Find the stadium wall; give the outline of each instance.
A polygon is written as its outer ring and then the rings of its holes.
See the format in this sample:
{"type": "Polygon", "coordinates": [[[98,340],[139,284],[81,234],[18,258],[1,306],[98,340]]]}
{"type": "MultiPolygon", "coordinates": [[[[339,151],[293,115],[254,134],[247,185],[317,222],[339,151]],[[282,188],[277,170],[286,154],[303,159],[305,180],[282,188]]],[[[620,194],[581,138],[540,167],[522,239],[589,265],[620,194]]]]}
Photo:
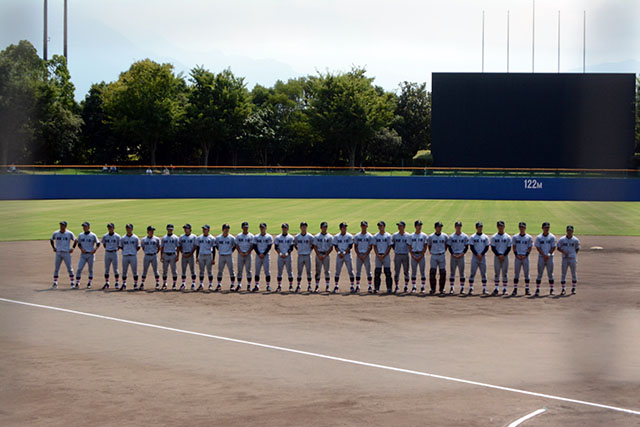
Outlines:
{"type": "Polygon", "coordinates": [[[195,175],[148,176],[144,175],[0,175],[0,200],[57,199],[106,199],[183,198],[330,198],[447,199],[524,200],[624,201],[640,201],[640,178],[576,178],[554,177],[545,178],[499,177],[439,177],[319,176],[215,175],[211,176],[195,175]]]}

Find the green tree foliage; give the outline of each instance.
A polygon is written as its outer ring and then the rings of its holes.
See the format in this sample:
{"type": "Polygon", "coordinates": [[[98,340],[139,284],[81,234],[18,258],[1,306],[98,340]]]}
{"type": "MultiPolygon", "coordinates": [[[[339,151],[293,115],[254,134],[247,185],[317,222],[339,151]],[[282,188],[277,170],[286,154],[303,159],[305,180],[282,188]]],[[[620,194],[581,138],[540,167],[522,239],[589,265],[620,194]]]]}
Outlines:
{"type": "Polygon", "coordinates": [[[109,125],[118,133],[124,135],[131,144],[129,148],[129,155],[155,165],[158,148],[161,144],[169,142],[176,134],[177,124],[183,115],[186,101],[186,84],[181,75],[175,75],[172,64],[162,64],[146,59],[134,63],[128,71],[121,73],[117,81],[107,86],[103,92],[104,108],[109,125]]]}
{"type": "Polygon", "coordinates": [[[400,84],[400,92],[397,105],[396,114],[398,118],[393,126],[402,140],[401,147],[395,152],[394,157],[401,160],[411,159],[419,150],[430,149],[431,95],[426,89],[426,83],[414,83],[406,81],[400,84]]]}

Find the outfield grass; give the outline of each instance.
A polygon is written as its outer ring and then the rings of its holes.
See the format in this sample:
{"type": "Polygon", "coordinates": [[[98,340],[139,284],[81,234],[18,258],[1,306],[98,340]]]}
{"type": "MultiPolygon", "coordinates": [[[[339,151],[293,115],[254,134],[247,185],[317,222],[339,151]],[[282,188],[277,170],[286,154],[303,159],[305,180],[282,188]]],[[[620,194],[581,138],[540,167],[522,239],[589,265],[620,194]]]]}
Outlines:
{"type": "Polygon", "coordinates": [[[433,222],[440,220],[445,223],[445,232],[452,232],[454,220],[463,220],[463,231],[473,233],[475,221],[484,221],[486,233],[494,232],[496,219],[505,220],[509,234],[516,232],[518,221],[527,221],[530,234],[537,234],[543,221],[551,221],[553,233],[562,234],[567,223],[574,224],[577,235],[640,235],[640,202],[505,201],[445,200],[274,199],[146,199],[142,200],[60,200],[0,201],[0,216],[3,220],[3,226],[0,230],[0,241],[48,239],[60,220],[68,220],[70,229],[76,233],[81,231],[81,223],[86,220],[92,222],[92,229],[100,236],[106,231],[105,223],[114,222],[118,232],[124,233],[124,223],[134,223],[136,234],[143,235],[147,225],[152,224],[163,234],[166,223],[175,223],[178,232],[185,222],[191,223],[195,232],[200,233],[200,227],[207,222],[217,235],[223,222],[231,223],[233,233],[239,232],[241,221],[248,221],[252,232],[257,232],[259,222],[267,222],[271,233],[278,234],[281,222],[289,222],[292,231],[298,230],[298,223],[303,220],[309,222],[311,231],[317,232],[320,221],[329,221],[331,233],[337,232],[340,221],[348,221],[352,233],[358,232],[360,219],[367,219],[373,231],[378,220],[385,220],[391,233],[396,230],[395,223],[400,220],[406,221],[412,231],[414,220],[420,218],[425,222],[425,231],[431,231],[433,222]]]}

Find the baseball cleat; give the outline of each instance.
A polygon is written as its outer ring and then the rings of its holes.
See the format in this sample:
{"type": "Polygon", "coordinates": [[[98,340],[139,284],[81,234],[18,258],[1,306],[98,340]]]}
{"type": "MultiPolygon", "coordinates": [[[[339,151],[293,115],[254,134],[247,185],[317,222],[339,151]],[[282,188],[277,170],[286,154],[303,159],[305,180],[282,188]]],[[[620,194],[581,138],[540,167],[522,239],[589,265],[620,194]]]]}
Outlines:
{"type": "Polygon", "coordinates": [[[422,286],[420,292],[423,293],[425,292],[425,286],[422,286]]]}
{"type": "Polygon", "coordinates": [[[330,292],[330,286],[327,285],[325,289],[325,292],[328,292],[326,293],[330,292]]]}
{"type": "Polygon", "coordinates": [[[537,290],[536,288],[535,295],[537,298],[540,294],[540,290],[538,289],[537,290]]]}
{"type": "Polygon", "coordinates": [[[566,295],[566,289],[562,289],[561,291],[561,295],[566,295]]]}
{"type": "Polygon", "coordinates": [[[413,286],[411,290],[411,293],[416,293],[417,291],[417,290],[416,286],[413,286]]]}
{"type": "Polygon", "coordinates": [[[355,293],[360,293],[360,286],[358,286],[360,285],[356,286],[355,291],[355,293]]]}
{"type": "Polygon", "coordinates": [[[492,296],[497,296],[499,293],[500,292],[496,289],[494,289],[493,293],[492,291],[492,296]]]}
{"type": "Polygon", "coordinates": [[[193,283],[191,286],[191,291],[195,291],[195,286],[193,283]]]}
{"type": "Polygon", "coordinates": [[[123,283],[121,287],[120,286],[119,291],[124,291],[126,288],[126,284],[123,283]]]}
{"type": "Polygon", "coordinates": [[[57,289],[58,285],[55,283],[53,283],[51,287],[51,289],[57,289]]]}
{"type": "Polygon", "coordinates": [[[339,286],[336,285],[333,289],[332,293],[334,293],[334,294],[338,292],[339,290],[339,286]]]}
{"type": "Polygon", "coordinates": [[[200,284],[196,290],[197,291],[204,291],[204,287],[201,283],[201,286],[200,284]]]}
{"type": "Polygon", "coordinates": [[[352,295],[355,291],[354,287],[352,285],[350,288],[350,292],[352,295]]]}
{"type": "Polygon", "coordinates": [[[576,293],[576,288],[572,288],[571,293],[573,295],[577,294],[576,293]]]}
{"type": "Polygon", "coordinates": [[[312,292],[312,288],[310,284],[307,288],[307,292],[311,293],[312,292]]]}
{"type": "Polygon", "coordinates": [[[296,287],[294,292],[297,293],[299,293],[301,290],[300,286],[298,286],[296,287]]]}
{"type": "Polygon", "coordinates": [[[179,289],[180,291],[184,291],[186,288],[187,287],[183,284],[182,284],[179,289]]]}
{"type": "Polygon", "coordinates": [[[115,289],[118,290],[119,289],[119,285],[116,281],[115,285],[115,289]]]}
{"type": "Polygon", "coordinates": [[[156,290],[160,290],[161,288],[159,284],[156,284],[155,288],[156,290]]]}
{"type": "Polygon", "coordinates": [[[134,283],[133,290],[138,290],[138,286],[139,285],[135,284],[134,283]]]}
{"type": "Polygon", "coordinates": [[[280,285],[275,289],[275,291],[276,293],[281,292],[282,289],[280,285]]]}
{"type": "Polygon", "coordinates": [[[259,292],[259,286],[257,285],[256,284],[252,290],[252,292],[259,292]]]}
{"type": "Polygon", "coordinates": [[[482,291],[482,295],[488,295],[488,293],[486,289],[483,289],[482,291]]]}
{"type": "Polygon", "coordinates": [[[214,285],[210,284],[208,286],[208,291],[212,291],[213,290],[213,286],[214,285]]]}
{"type": "Polygon", "coordinates": [[[270,285],[267,285],[266,287],[266,291],[269,292],[271,292],[271,288],[270,285]]]}
{"type": "Polygon", "coordinates": [[[166,289],[167,291],[167,285],[165,284],[163,284],[161,288],[161,290],[165,291],[166,289]]]}
{"type": "Polygon", "coordinates": [[[461,288],[459,293],[460,295],[464,295],[464,288],[461,288]]]}
{"type": "Polygon", "coordinates": [[[506,295],[507,293],[507,289],[505,288],[503,288],[502,295],[506,295]]]}
{"type": "Polygon", "coordinates": [[[291,284],[289,287],[289,292],[293,292],[293,287],[291,284]]]}
{"type": "Polygon", "coordinates": [[[393,292],[396,293],[400,292],[399,291],[399,288],[400,287],[396,286],[393,292]]]}
{"type": "Polygon", "coordinates": [[[433,289],[432,288],[429,292],[429,295],[433,295],[435,294],[435,290],[433,289]]]}
{"type": "Polygon", "coordinates": [[[141,284],[139,287],[139,289],[140,291],[144,290],[144,284],[141,284]]]}
{"type": "Polygon", "coordinates": [[[454,288],[452,287],[449,292],[450,295],[453,295],[454,293],[454,288]]]}
{"type": "Polygon", "coordinates": [[[469,289],[468,293],[466,294],[470,296],[473,295],[473,289],[469,289]]]}
{"type": "Polygon", "coordinates": [[[514,289],[511,294],[513,296],[517,296],[518,292],[517,289],[514,289]]]}
{"type": "Polygon", "coordinates": [[[406,293],[408,292],[408,286],[405,286],[403,292],[406,293]]]}
{"type": "Polygon", "coordinates": [[[314,289],[314,293],[319,293],[319,286],[316,286],[314,289]]]}
{"type": "Polygon", "coordinates": [[[219,284],[218,284],[215,289],[215,292],[221,291],[222,290],[222,286],[219,284]]]}
{"type": "Polygon", "coordinates": [[[368,292],[367,290],[368,293],[372,293],[373,291],[372,287],[370,285],[368,288],[368,292]]]}
{"type": "Polygon", "coordinates": [[[91,285],[92,287],[91,283],[88,283],[87,285],[87,289],[91,289],[91,285]]]}
{"type": "Polygon", "coordinates": [[[109,289],[109,285],[110,286],[107,282],[107,284],[103,285],[102,290],[104,290],[109,289]]]}
{"type": "Polygon", "coordinates": [[[554,289],[550,289],[549,295],[550,294],[551,295],[555,295],[555,293],[554,289]]]}
{"type": "Polygon", "coordinates": [[[172,290],[175,291],[176,289],[177,284],[176,286],[175,282],[172,286],[172,290]]]}
{"type": "Polygon", "coordinates": [[[525,295],[530,296],[531,294],[530,290],[528,289],[525,290],[525,295]]]}
{"type": "Polygon", "coordinates": [[[230,292],[234,292],[235,290],[235,285],[233,284],[231,284],[229,290],[230,292]]]}

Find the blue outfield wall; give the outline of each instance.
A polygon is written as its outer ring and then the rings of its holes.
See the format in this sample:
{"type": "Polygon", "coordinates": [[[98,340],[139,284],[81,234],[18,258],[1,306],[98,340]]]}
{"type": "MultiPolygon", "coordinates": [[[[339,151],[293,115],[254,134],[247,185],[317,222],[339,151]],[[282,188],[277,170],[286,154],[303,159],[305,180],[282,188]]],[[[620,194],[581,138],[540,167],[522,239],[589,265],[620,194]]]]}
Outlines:
{"type": "Polygon", "coordinates": [[[0,200],[50,199],[89,199],[194,198],[333,198],[410,199],[476,199],[499,200],[564,200],[587,201],[640,201],[640,178],[533,178],[511,177],[412,177],[349,176],[276,176],[254,175],[151,175],[0,175],[0,200]]]}

